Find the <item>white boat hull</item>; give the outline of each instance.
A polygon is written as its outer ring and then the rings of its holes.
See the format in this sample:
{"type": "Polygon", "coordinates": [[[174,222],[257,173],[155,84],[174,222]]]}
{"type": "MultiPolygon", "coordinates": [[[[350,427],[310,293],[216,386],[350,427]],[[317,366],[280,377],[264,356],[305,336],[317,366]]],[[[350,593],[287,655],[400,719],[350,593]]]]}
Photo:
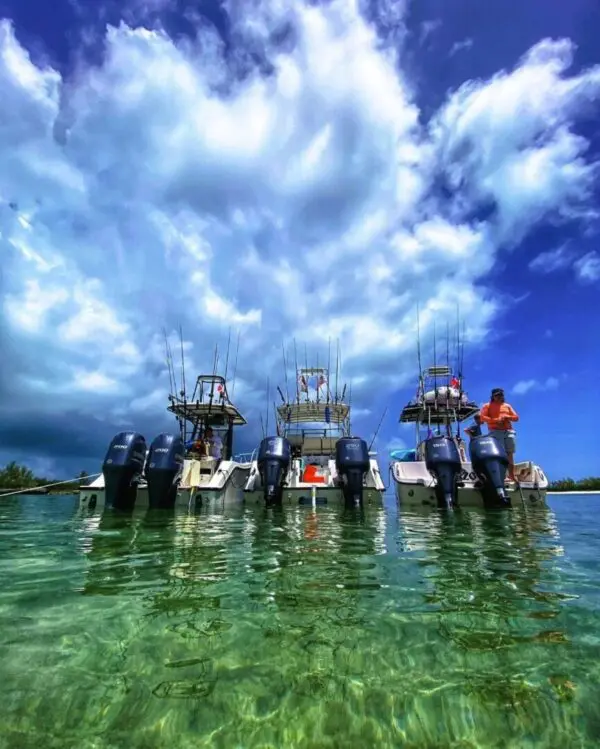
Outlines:
{"type": "MultiPolygon", "coordinates": [[[[295,459],[283,482],[282,504],[314,504],[345,505],[342,489],[339,484],[339,478],[334,460],[328,460],[324,471],[323,480],[319,482],[304,482],[300,480],[302,473],[300,466],[300,461],[295,459]]],[[[376,459],[370,458],[370,467],[365,476],[363,492],[363,505],[382,502],[385,489],[376,459]]],[[[265,503],[258,464],[254,460],[243,494],[244,501],[250,503],[265,503]]]]}
{"type": "MultiPolygon", "coordinates": [[[[250,471],[250,464],[237,464],[232,461],[223,461],[214,474],[205,476],[201,474],[192,477],[193,481],[185,481],[191,475],[186,469],[183,474],[184,482],[178,489],[175,502],[175,507],[189,507],[219,501],[240,501],[240,493],[247,481],[250,471]]],[[[79,509],[87,508],[102,510],[105,505],[105,497],[104,478],[102,474],[91,485],[79,487],[79,509]]],[[[149,507],[147,484],[144,482],[139,485],[136,496],[135,508],[144,509],[149,507]]],[[[187,460],[185,464],[193,462],[187,460]]]]}
{"type": "MultiPolygon", "coordinates": [[[[436,481],[431,475],[422,461],[414,462],[397,462],[392,464],[392,476],[394,481],[397,500],[403,507],[438,507],[435,492],[436,481]]],[[[518,505],[537,506],[546,504],[548,481],[540,467],[528,462],[515,464],[516,476],[526,474],[530,480],[520,480],[518,485],[512,482],[506,484],[506,489],[512,506],[518,505]]],[[[476,479],[470,463],[463,463],[463,478],[464,486],[458,488],[458,505],[465,508],[472,507],[485,508],[483,497],[475,483],[476,479]]]]}
{"type": "MultiPolygon", "coordinates": [[[[282,496],[282,505],[288,506],[295,505],[313,505],[344,506],[345,502],[342,491],[337,487],[327,487],[320,484],[291,488],[284,488],[282,496]]],[[[362,505],[377,506],[383,503],[384,492],[376,489],[364,488],[362,505]]],[[[245,504],[266,504],[262,490],[242,491],[242,497],[245,504]]]]}

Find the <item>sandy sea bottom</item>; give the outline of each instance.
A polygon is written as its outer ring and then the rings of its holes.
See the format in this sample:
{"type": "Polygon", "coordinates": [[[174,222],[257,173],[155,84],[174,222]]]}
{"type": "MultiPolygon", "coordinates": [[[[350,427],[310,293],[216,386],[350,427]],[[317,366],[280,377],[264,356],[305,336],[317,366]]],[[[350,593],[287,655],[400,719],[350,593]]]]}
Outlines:
{"type": "Polygon", "coordinates": [[[209,747],[298,747],[304,749],[394,747],[593,747],[600,735],[600,632],[597,625],[600,601],[597,498],[552,495],[547,509],[455,513],[399,511],[392,496],[383,507],[352,511],[318,506],[270,510],[237,504],[172,514],[135,513],[129,517],[78,511],[75,497],[6,497],[0,502],[0,746],[21,749],[44,747],[162,749],[209,747]]]}

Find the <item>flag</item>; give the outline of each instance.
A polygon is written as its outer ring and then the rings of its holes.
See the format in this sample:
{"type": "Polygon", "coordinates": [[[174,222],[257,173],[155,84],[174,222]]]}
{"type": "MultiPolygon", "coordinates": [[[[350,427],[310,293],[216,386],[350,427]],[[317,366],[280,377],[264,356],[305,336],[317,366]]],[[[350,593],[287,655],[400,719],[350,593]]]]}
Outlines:
{"type": "Polygon", "coordinates": [[[453,377],[450,383],[450,387],[454,388],[459,389],[460,385],[460,383],[459,379],[454,376],[453,377]]]}
{"type": "Polygon", "coordinates": [[[317,389],[320,389],[322,386],[326,384],[326,379],[324,375],[320,374],[317,381],[317,389]]]}

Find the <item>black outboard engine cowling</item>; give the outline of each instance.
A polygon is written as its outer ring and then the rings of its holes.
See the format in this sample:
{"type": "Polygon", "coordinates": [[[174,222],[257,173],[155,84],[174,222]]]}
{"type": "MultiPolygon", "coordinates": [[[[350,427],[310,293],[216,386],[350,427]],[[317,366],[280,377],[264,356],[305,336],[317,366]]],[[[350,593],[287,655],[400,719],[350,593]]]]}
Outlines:
{"type": "Polygon", "coordinates": [[[461,460],[457,445],[452,438],[442,435],[437,435],[426,440],[424,444],[424,452],[426,468],[437,481],[434,489],[438,508],[451,509],[458,506],[458,483],[462,468],[461,460]]]}
{"type": "Polygon", "coordinates": [[[509,462],[503,445],[491,435],[482,435],[472,439],[469,446],[472,468],[483,484],[479,489],[483,497],[484,507],[503,507],[510,506],[510,499],[504,485],[507,469],[509,462]]]}
{"type": "Polygon", "coordinates": [[[147,451],[147,445],[145,439],[141,434],[134,432],[121,432],[112,439],[106,454],[102,467],[105,484],[105,506],[124,511],[131,511],[134,507],[137,495],[138,484],[141,479],[147,451]]]}
{"type": "Polygon", "coordinates": [[[363,439],[355,437],[343,437],[336,442],[336,470],[341,479],[343,496],[346,504],[350,505],[363,503],[363,487],[364,477],[370,467],[369,451],[367,444],[363,439]]]}
{"type": "Polygon", "coordinates": [[[160,433],[152,442],[149,450],[146,471],[149,509],[172,509],[175,504],[178,486],[183,470],[185,451],[184,443],[181,437],[166,433],[160,433]]]}
{"type": "Polygon", "coordinates": [[[283,484],[291,459],[291,445],[287,439],[278,436],[264,438],[260,444],[257,459],[258,468],[262,483],[265,502],[269,504],[278,504],[282,501],[283,484]]]}

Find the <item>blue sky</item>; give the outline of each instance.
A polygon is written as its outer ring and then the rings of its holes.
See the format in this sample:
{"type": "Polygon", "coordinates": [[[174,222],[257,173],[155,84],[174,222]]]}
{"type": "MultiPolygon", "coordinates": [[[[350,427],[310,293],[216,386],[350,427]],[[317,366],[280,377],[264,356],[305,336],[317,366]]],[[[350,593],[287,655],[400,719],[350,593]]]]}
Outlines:
{"type": "Polygon", "coordinates": [[[241,340],[235,399],[250,421],[236,446],[251,448],[259,437],[266,376],[282,382],[281,343],[296,340],[323,363],[329,337],[341,339],[345,380],[352,381],[356,431],[370,438],[386,405],[390,407],[377,443],[381,452],[412,440],[412,432],[397,424],[400,410],[415,391],[415,305],[420,304],[424,360],[430,360],[433,325],[454,324],[457,303],[466,324],[465,381],[470,396],[484,403],[492,387],[501,386],[520,415],[518,456],[539,462],[552,478],[598,474],[598,447],[590,400],[600,363],[599,132],[600,58],[594,33],[600,26],[600,8],[594,0],[509,2],[476,0],[356,3],[349,0],[198,3],[164,0],[101,3],[78,0],[0,0],[0,274],[2,366],[0,370],[0,465],[14,458],[49,476],[97,470],[108,441],[119,429],[138,428],[149,438],[172,423],[164,411],[168,386],[161,330],[184,329],[187,374],[211,369],[214,344],[224,353],[229,327],[241,340]]]}

